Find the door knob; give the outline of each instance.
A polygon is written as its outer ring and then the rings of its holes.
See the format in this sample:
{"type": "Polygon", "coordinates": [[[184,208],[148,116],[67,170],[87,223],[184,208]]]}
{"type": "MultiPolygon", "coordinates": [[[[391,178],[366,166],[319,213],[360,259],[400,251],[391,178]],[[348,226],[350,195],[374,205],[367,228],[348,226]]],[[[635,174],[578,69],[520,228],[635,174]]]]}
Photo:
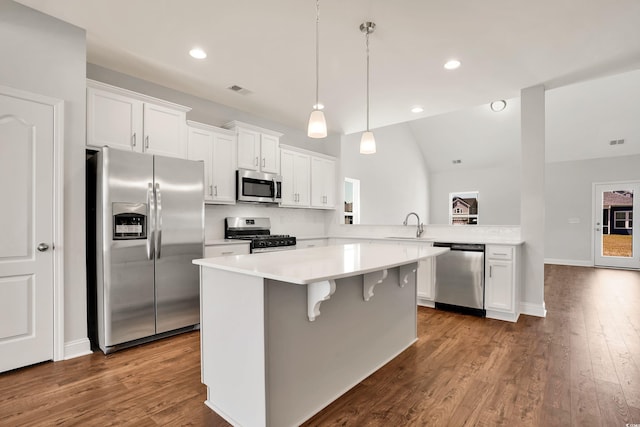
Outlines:
{"type": "Polygon", "coordinates": [[[44,252],[48,250],[50,246],[45,243],[41,243],[37,246],[37,250],[41,252],[44,252]]]}

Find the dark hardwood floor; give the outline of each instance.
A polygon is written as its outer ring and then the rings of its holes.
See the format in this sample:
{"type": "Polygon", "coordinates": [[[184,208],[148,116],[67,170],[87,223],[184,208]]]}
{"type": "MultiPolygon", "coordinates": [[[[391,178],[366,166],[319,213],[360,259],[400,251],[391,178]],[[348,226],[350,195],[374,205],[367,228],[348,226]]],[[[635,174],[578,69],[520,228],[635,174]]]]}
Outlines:
{"type": "MultiPolygon", "coordinates": [[[[307,422],[308,426],[495,426],[623,426],[627,423],[640,423],[640,272],[548,265],[545,269],[545,297],[548,313],[545,319],[522,315],[517,324],[466,316],[423,308],[419,309],[419,341],[307,422]]],[[[47,363],[0,374],[0,426],[62,425],[209,426],[227,426],[224,421],[204,405],[207,390],[200,382],[198,331],[105,356],[100,353],[56,363],[47,363]]]]}

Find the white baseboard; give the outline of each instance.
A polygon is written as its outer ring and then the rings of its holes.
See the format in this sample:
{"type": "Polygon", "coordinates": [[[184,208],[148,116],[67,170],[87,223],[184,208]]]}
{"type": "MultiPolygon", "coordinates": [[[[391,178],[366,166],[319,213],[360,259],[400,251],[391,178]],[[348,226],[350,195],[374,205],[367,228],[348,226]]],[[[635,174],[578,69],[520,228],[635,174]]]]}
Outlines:
{"type": "Polygon", "coordinates": [[[520,314],[535,316],[540,317],[546,317],[546,310],[545,303],[540,304],[536,304],[524,302],[520,302],[520,314]]]}
{"type": "Polygon", "coordinates": [[[92,354],[89,338],[84,338],[68,342],[65,342],[64,349],[64,360],[66,360],[90,354],[92,354]]]}
{"type": "Polygon", "coordinates": [[[545,258],[544,261],[545,264],[549,264],[564,265],[573,266],[592,267],[594,266],[593,261],[589,260],[577,260],[559,259],[555,259],[545,258]]]}

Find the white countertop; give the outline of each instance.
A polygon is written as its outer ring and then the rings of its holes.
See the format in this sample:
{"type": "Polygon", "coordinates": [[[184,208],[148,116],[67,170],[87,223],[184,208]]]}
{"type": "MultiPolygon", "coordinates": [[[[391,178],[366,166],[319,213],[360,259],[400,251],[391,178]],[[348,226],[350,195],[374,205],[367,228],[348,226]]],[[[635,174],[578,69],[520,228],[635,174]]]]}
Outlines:
{"type": "Polygon", "coordinates": [[[251,244],[249,240],[234,239],[211,239],[205,241],[205,246],[209,246],[230,245],[247,245],[251,244]]]}
{"type": "Polygon", "coordinates": [[[371,243],[357,243],[353,244],[338,245],[283,251],[200,259],[195,259],[193,263],[201,266],[298,284],[307,284],[372,272],[407,264],[444,253],[450,249],[444,248],[438,248],[416,245],[391,245],[371,243]]]}

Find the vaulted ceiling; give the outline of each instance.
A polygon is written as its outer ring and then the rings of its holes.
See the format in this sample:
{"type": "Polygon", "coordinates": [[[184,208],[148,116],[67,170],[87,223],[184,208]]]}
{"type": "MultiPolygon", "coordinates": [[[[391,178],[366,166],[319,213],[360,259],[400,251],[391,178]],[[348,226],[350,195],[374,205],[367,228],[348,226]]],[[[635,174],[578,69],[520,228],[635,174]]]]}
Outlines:
{"type": "MultiPolygon", "coordinates": [[[[370,37],[371,57],[371,128],[376,128],[480,105],[495,100],[519,97],[520,89],[539,84],[552,88],[640,67],[640,3],[636,0],[509,0],[432,0],[320,0],[320,94],[330,131],[349,134],[365,129],[365,42],[358,26],[364,21],[374,21],[378,27],[370,37]],[[451,58],[458,58],[463,65],[456,71],[446,71],[442,65],[451,58]],[[411,106],[422,105],[423,113],[410,113],[411,106]]],[[[315,98],[315,0],[17,0],[22,3],[87,30],[89,62],[211,100],[304,130],[315,98]],[[196,45],[209,53],[205,60],[194,60],[187,52],[196,45]],[[249,91],[244,95],[226,89],[235,84],[249,91]]]]}

